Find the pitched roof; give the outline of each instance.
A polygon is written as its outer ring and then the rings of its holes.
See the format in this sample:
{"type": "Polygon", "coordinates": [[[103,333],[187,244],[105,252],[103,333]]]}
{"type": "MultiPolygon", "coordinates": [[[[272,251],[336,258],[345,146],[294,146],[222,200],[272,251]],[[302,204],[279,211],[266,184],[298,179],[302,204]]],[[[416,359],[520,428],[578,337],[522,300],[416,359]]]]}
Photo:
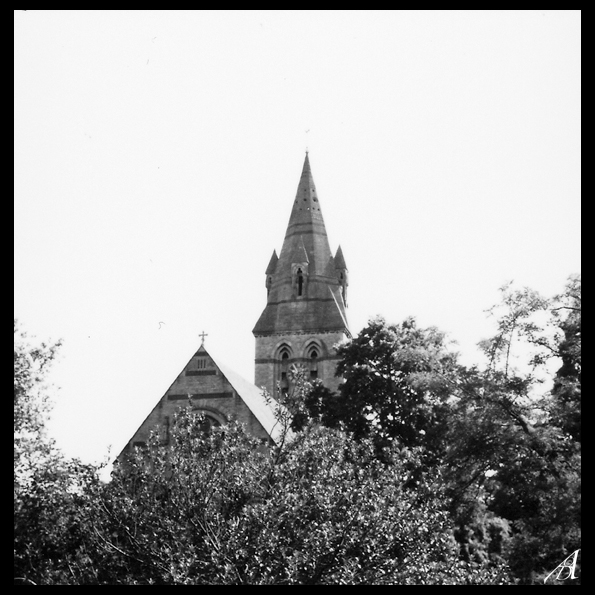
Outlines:
{"type": "MultiPolygon", "coordinates": [[[[274,401],[271,396],[270,400],[265,399],[262,390],[238,374],[211,354],[207,352],[208,354],[224,376],[260,423],[272,440],[276,442],[281,438],[282,428],[275,414],[275,407],[283,407],[274,401]]],[[[204,345],[200,347],[204,349],[204,345]]]]}
{"type": "MultiPolygon", "coordinates": [[[[203,343],[190,359],[165,393],[159,400],[134,433],[131,440],[124,448],[117,458],[121,457],[128,446],[146,424],[157,424],[146,427],[158,427],[159,421],[151,421],[154,412],[158,411],[162,403],[173,396],[176,400],[183,395],[172,395],[171,391],[175,389],[176,381],[180,379],[189,368],[191,362],[197,355],[208,356],[224,378],[231,386],[260,424],[268,436],[277,444],[282,437],[283,429],[276,416],[276,409],[280,407],[283,412],[283,407],[272,399],[267,400],[260,389],[242,377],[207,351],[203,343]]],[[[207,393],[197,395],[186,395],[187,397],[208,399],[211,394],[216,398],[218,393],[207,393]]],[[[180,403],[188,401],[180,399],[180,403]]]]}

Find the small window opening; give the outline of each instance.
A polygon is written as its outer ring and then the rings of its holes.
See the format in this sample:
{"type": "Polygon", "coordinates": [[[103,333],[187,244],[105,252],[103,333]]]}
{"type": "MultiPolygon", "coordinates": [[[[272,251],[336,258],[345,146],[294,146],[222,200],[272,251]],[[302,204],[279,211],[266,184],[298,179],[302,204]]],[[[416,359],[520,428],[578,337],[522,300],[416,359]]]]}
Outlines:
{"type": "Polygon", "coordinates": [[[288,369],[289,351],[287,348],[284,348],[280,355],[281,355],[281,368],[280,372],[281,387],[280,387],[283,393],[286,393],[288,388],[288,380],[287,373],[288,369]]]}
{"type": "Polygon", "coordinates": [[[316,348],[315,348],[310,351],[310,379],[315,380],[318,376],[318,367],[317,362],[318,356],[318,352],[316,348]]]}

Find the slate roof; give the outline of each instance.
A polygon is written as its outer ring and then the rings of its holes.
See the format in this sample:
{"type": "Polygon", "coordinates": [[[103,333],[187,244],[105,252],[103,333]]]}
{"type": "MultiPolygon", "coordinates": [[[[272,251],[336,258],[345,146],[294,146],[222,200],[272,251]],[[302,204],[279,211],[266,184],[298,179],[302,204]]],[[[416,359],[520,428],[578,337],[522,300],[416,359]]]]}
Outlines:
{"type": "Polygon", "coordinates": [[[275,415],[275,407],[283,407],[273,400],[267,401],[263,395],[262,390],[241,376],[208,352],[209,355],[221,372],[250,410],[274,442],[278,442],[281,436],[282,429],[275,415]]]}

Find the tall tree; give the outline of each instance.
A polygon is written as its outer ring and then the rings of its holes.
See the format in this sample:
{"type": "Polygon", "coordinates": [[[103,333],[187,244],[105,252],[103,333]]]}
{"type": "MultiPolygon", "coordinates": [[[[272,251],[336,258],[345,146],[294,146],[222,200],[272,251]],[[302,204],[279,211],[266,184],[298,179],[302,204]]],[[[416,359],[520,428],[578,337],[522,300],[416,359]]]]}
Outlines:
{"type": "Polygon", "coordinates": [[[15,320],[14,331],[14,576],[15,584],[51,584],[69,582],[72,578],[72,569],[84,553],[82,549],[86,525],[81,505],[85,500],[83,493],[88,487],[97,483],[96,468],[64,457],[47,433],[46,424],[52,403],[50,386],[47,380],[47,373],[56,356],[60,343],[33,343],[15,320]]]}
{"type": "Polygon", "coordinates": [[[562,364],[556,374],[552,391],[552,403],[551,412],[553,421],[575,440],[581,443],[581,375],[582,371],[581,342],[582,337],[581,320],[582,311],[581,302],[581,277],[577,275],[570,278],[563,293],[555,299],[552,311],[560,330],[556,343],[557,352],[562,364]]]}
{"type": "Polygon", "coordinates": [[[356,438],[372,437],[379,446],[385,446],[395,441],[404,446],[423,446],[430,450],[440,450],[448,406],[447,401],[457,374],[456,354],[448,349],[444,334],[434,328],[420,328],[412,317],[399,324],[388,324],[382,317],[371,319],[357,337],[336,349],[340,358],[336,373],[344,378],[339,394],[332,398],[322,389],[315,390],[308,402],[311,413],[325,424],[336,427],[340,426],[353,433],[356,438]]]}
{"type": "Polygon", "coordinates": [[[577,418],[559,404],[576,403],[580,395],[580,316],[577,324],[576,291],[571,301],[570,315],[562,317],[558,313],[568,308],[569,294],[548,301],[529,289],[516,290],[506,285],[501,303],[491,312],[498,312],[495,336],[481,344],[490,362],[485,371],[469,370],[462,378],[460,394],[449,425],[448,477],[455,518],[462,533],[479,528],[488,513],[502,519],[507,526],[506,558],[515,574],[523,583],[538,582],[560,562],[580,546],[580,442],[580,408],[578,412],[579,432],[575,431],[577,418]],[[563,363],[554,380],[551,370],[556,360],[563,363]],[[564,372],[571,378],[569,385],[559,380],[564,372]],[[521,355],[513,366],[514,353],[521,355]]]}

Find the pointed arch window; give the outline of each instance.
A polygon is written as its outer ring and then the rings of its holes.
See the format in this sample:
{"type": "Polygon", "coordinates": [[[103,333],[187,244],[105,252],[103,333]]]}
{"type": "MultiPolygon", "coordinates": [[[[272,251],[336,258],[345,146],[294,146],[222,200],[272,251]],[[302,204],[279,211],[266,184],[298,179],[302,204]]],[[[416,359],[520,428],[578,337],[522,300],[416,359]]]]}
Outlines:
{"type": "Polygon", "coordinates": [[[304,260],[299,262],[293,262],[291,266],[291,275],[292,293],[293,297],[297,297],[300,298],[305,296],[307,292],[308,274],[308,267],[307,256],[304,250],[304,260]]]}
{"type": "Polygon", "coordinates": [[[283,345],[279,348],[278,355],[279,367],[277,377],[277,381],[279,382],[281,391],[285,393],[288,391],[289,385],[288,373],[290,357],[291,357],[291,351],[288,345],[283,345]]]}
{"type": "Polygon", "coordinates": [[[318,378],[318,351],[315,349],[313,349],[310,354],[310,379],[313,380],[318,378]]]}
{"type": "Polygon", "coordinates": [[[287,372],[288,366],[289,354],[287,350],[283,350],[281,354],[281,379],[286,381],[287,377],[287,372]]]}
{"type": "Polygon", "coordinates": [[[306,355],[306,364],[309,370],[310,380],[316,380],[319,376],[319,358],[321,353],[321,349],[319,345],[314,342],[307,347],[305,355],[306,355]]]}

